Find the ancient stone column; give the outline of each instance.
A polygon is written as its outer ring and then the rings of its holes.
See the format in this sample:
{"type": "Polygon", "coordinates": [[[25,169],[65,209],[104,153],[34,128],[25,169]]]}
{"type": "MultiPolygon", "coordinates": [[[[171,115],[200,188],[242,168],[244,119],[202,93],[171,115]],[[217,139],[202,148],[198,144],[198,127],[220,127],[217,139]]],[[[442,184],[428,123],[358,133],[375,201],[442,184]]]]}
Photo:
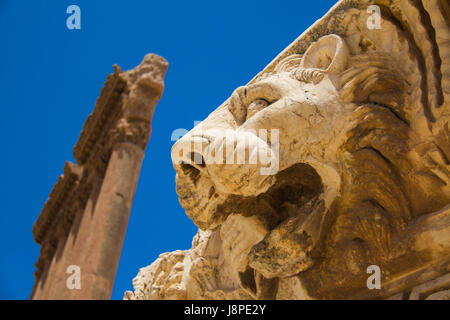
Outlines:
{"type": "Polygon", "coordinates": [[[126,231],[132,203],[138,179],[144,152],[142,148],[132,143],[124,142],[116,145],[113,150],[107,171],[95,209],[89,236],[82,266],[82,276],[81,289],[72,291],[74,298],[93,299],[109,299],[112,291],[114,280],[120,257],[122,246],[126,231]]]}
{"type": "Polygon", "coordinates": [[[118,265],[133,200],[146,145],[149,139],[151,130],[151,121],[156,104],[163,92],[163,79],[167,66],[166,62],[156,55],[150,55],[145,58],[140,70],[136,72],[136,78],[124,105],[124,114],[113,130],[111,140],[112,152],[94,212],[91,229],[83,262],[81,289],[73,292],[72,298],[95,299],[109,299],[111,294],[118,265]],[[146,68],[150,68],[151,72],[146,73],[145,76],[140,76],[139,72],[147,72],[146,68]]]}
{"type": "Polygon", "coordinates": [[[33,229],[36,241],[42,245],[41,256],[37,264],[36,282],[31,297],[33,299],[110,299],[134,196],[145,149],[151,133],[151,121],[155,107],[162,95],[164,84],[163,79],[168,66],[166,60],[154,54],[148,54],[137,68],[123,73],[117,66],[114,74],[109,76],[97,102],[94,111],[88,118],[73,153],[78,164],[71,166],[77,169],[75,184],[66,173],[58,181],[33,229]],[[74,265],[80,268],[80,288],[72,289],[67,287],[67,268],[74,265]]]}

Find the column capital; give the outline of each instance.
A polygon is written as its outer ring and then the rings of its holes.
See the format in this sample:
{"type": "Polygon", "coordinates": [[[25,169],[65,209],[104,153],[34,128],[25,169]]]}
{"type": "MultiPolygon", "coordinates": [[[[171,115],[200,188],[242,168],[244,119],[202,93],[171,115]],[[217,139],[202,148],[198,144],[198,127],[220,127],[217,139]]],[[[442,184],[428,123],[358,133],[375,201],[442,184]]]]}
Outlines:
{"type": "Polygon", "coordinates": [[[110,142],[112,147],[115,143],[125,142],[134,143],[144,150],[151,135],[151,122],[155,108],[162,95],[164,88],[164,79],[168,66],[167,60],[155,54],[147,54],[144,58],[140,65],[132,70],[119,74],[127,84],[128,91],[124,92],[122,113],[120,118],[111,130],[111,137],[110,142]]]}
{"type": "Polygon", "coordinates": [[[155,54],[147,54],[144,58],[140,65],[139,65],[134,69],[121,74],[121,75],[127,82],[129,90],[124,98],[123,118],[130,119],[135,119],[146,120],[151,122],[154,110],[163,93],[164,87],[164,79],[168,66],[167,60],[155,54]]]}

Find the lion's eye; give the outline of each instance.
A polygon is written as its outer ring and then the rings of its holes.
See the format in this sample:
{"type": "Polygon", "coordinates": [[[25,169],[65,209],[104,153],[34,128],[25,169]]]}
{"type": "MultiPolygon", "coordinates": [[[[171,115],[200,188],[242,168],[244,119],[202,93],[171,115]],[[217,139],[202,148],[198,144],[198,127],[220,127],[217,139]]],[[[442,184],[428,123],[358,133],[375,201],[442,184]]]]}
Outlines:
{"type": "Polygon", "coordinates": [[[247,116],[246,118],[248,119],[258,112],[267,107],[270,103],[267,101],[263,99],[254,99],[250,104],[247,109],[247,116]]]}
{"type": "Polygon", "coordinates": [[[281,91],[275,84],[268,82],[260,82],[247,86],[243,86],[236,89],[231,96],[228,107],[230,112],[234,117],[238,126],[242,125],[247,120],[263,109],[271,105],[283,97],[281,91]]]}

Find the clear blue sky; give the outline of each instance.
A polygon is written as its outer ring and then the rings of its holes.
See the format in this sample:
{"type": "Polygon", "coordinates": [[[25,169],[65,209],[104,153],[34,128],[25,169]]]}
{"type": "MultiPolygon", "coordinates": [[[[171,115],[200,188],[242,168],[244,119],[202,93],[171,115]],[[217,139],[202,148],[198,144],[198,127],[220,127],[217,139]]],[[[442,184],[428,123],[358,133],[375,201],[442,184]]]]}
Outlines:
{"type": "Polygon", "coordinates": [[[185,1],[160,1],[40,0],[36,1],[0,0],[0,77],[1,109],[0,126],[2,141],[0,163],[2,171],[0,228],[0,299],[28,299],[34,280],[34,265],[39,255],[39,246],[32,240],[32,226],[67,160],[73,161],[72,150],[87,116],[91,113],[106,76],[113,71],[112,64],[119,64],[125,71],[139,64],[145,54],[152,52],[164,56],[169,62],[165,92],[154,114],[152,134],[146,153],[132,210],[112,298],[122,299],[124,291],[132,289],[132,281],[140,268],[149,265],[163,252],[189,248],[196,229],[179,204],[175,191],[175,174],[170,160],[171,132],[178,128],[192,129],[195,120],[202,120],[226,99],[236,87],[246,83],[281,51],[334,4],[335,0],[295,1],[233,1],[229,0],[185,1]],[[81,7],[81,30],[68,30],[66,26],[66,9],[71,3],[81,7]]]}

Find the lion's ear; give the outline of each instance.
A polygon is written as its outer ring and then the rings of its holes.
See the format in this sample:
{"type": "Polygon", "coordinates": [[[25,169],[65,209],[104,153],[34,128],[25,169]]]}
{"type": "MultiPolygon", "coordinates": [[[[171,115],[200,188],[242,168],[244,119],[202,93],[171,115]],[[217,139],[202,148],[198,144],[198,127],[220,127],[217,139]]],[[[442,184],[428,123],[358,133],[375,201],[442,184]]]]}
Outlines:
{"type": "Polygon", "coordinates": [[[300,66],[304,69],[317,69],[325,73],[329,73],[336,74],[342,72],[346,67],[349,54],[349,49],[344,39],[337,35],[331,34],[322,37],[317,41],[310,45],[303,56],[300,66]]]}

